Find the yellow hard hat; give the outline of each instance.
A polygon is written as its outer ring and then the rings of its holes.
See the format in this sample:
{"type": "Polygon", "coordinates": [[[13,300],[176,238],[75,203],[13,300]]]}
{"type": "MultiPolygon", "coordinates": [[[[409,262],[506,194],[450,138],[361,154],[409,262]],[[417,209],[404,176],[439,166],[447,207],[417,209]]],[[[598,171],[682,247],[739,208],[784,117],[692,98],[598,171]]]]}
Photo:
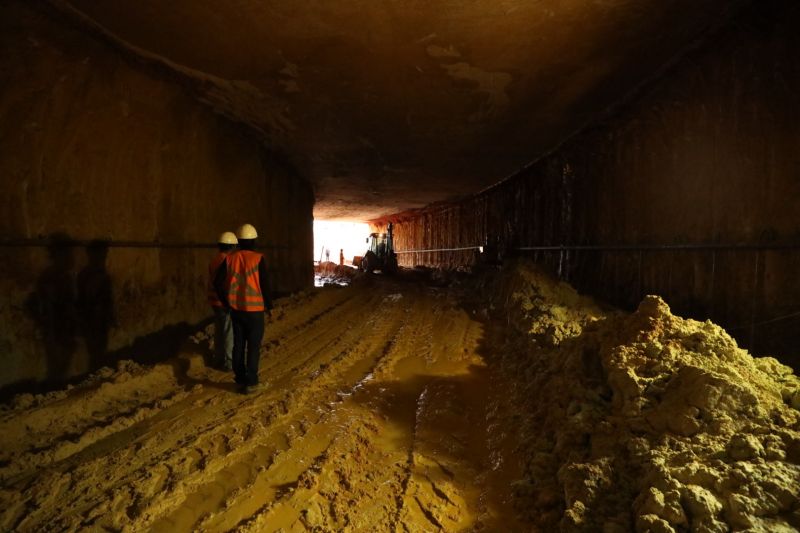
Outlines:
{"type": "Polygon", "coordinates": [[[258,235],[255,227],[250,224],[244,224],[237,229],[236,235],[239,239],[243,239],[247,240],[252,239],[257,239],[258,235]]]}
{"type": "Polygon", "coordinates": [[[221,244],[234,245],[239,244],[236,235],[232,232],[226,231],[219,236],[218,243],[221,244]]]}

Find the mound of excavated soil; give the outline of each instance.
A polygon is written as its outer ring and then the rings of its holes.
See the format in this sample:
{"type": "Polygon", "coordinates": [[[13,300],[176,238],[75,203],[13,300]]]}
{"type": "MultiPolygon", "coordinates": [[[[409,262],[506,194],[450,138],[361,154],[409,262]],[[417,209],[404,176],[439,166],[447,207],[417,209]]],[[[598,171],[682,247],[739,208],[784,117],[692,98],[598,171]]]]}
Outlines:
{"type": "Polygon", "coordinates": [[[524,376],[521,387],[513,392],[520,407],[520,451],[528,457],[524,478],[515,484],[518,511],[543,530],[635,531],[722,531],[745,529],[756,531],[795,531],[800,525],[800,382],[791,369],[772,358],[753,358],[716,324],[674,317],[665,301],[656,296],[646,296],[635,313],[605,312],[567,285],[553,281],[529,263],[519,263],[506,271],[498,285],[491,286],[494,307],[505,311],[521,334],[502,348],[501,365],[509,375],[524,376]]]}
{"type": "Polygon", "coordinates": [[[315,265],[316,286],[331,285],[338,285],[343,286],[348,285],[360,274],[359,270],[352,267],[341,265],[331,262],[325,262],[315,265]]]}

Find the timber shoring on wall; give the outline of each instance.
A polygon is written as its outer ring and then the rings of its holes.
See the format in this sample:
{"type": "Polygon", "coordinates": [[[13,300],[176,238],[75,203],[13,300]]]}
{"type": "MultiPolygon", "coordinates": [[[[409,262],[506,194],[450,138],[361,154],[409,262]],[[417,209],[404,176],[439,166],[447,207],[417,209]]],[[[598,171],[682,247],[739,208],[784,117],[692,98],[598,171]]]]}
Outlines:
{"type": "Polygon", "coordinates": [[[505,180],[471,198],[372,221],[375,228],[394,221],[396,248],[400,251],[425,250],[399,255],[401,265],[457,268],[475,263],[480,245],[488,256],[525,255],[581,290],[623,308],[633,308],[644,294],[661,294],[678,314],[718,322],[755,354],[772,355],[800,369],[800,225],[797,144],[800,137],[800,108],[796,104],[800,86],[800,7],[794,2],[754,3],[700,48],[690,52],[633,98],[547,155],[505,180]]]}

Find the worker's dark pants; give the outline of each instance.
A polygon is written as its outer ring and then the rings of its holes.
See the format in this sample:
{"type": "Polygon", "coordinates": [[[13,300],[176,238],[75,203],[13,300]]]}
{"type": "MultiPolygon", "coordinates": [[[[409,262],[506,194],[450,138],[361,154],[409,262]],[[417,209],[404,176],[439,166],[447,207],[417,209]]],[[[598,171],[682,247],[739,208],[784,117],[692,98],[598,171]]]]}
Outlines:
{"type": "Polygon", "coordinates": [[[243,385],[254,385],[259,383],[258,372],[261,342],[264,331],[264,312],[250,312],[231,310],[231,316],[233,327],[233,367],[236,383],[243,385]]]}

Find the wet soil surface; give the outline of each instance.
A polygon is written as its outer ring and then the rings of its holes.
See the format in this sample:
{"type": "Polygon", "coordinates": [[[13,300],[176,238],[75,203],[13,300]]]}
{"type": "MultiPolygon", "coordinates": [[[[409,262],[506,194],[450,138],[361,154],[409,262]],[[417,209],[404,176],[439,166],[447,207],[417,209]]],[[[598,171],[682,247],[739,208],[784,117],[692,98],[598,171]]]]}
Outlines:
{"type": "Polygon", "coordinates": [[[269,386],[251,395],[236,394],[230,374],[204,366],[210,336],[201,331],[177,359],[152,367],[123,362],[118,369],[102,371],[79,386],[44,396],[20,396],[0,414],[0,530],[305,531],[506,531],[527,529],[513,520],[511,487],[523,469],[514,456],[513,408],[505,392],[510,386],[493,367],[486,331],[491,327],[461,306],[451,290],[373,276],[346,288],[326,287],[281,301],[266,328],[260,376],[269,386]]]}
{"type": "Polygon", "coordinates": [[[39,396],[21,394],[0,409],[0,531],[598,531],[609,533],[661,531],[798,531],[800,521],[800,379],[775,357],[753,358],[716,324],[676,317],[662,298],[648,294],[633,314],[605,307],[525,261],[473,275],[420,270],[404,271],[400,277],[358,276],[349,287],[326,287],[281,300],[268,323],[262,353],[262,391],[246,396],[236,393],[231,374],[209,368],[202,362],[211,352],[212,329],[193,334],[178,357],[153,366],[124,361],[115,369],[103,369],[77,386],[39,396]]]}

